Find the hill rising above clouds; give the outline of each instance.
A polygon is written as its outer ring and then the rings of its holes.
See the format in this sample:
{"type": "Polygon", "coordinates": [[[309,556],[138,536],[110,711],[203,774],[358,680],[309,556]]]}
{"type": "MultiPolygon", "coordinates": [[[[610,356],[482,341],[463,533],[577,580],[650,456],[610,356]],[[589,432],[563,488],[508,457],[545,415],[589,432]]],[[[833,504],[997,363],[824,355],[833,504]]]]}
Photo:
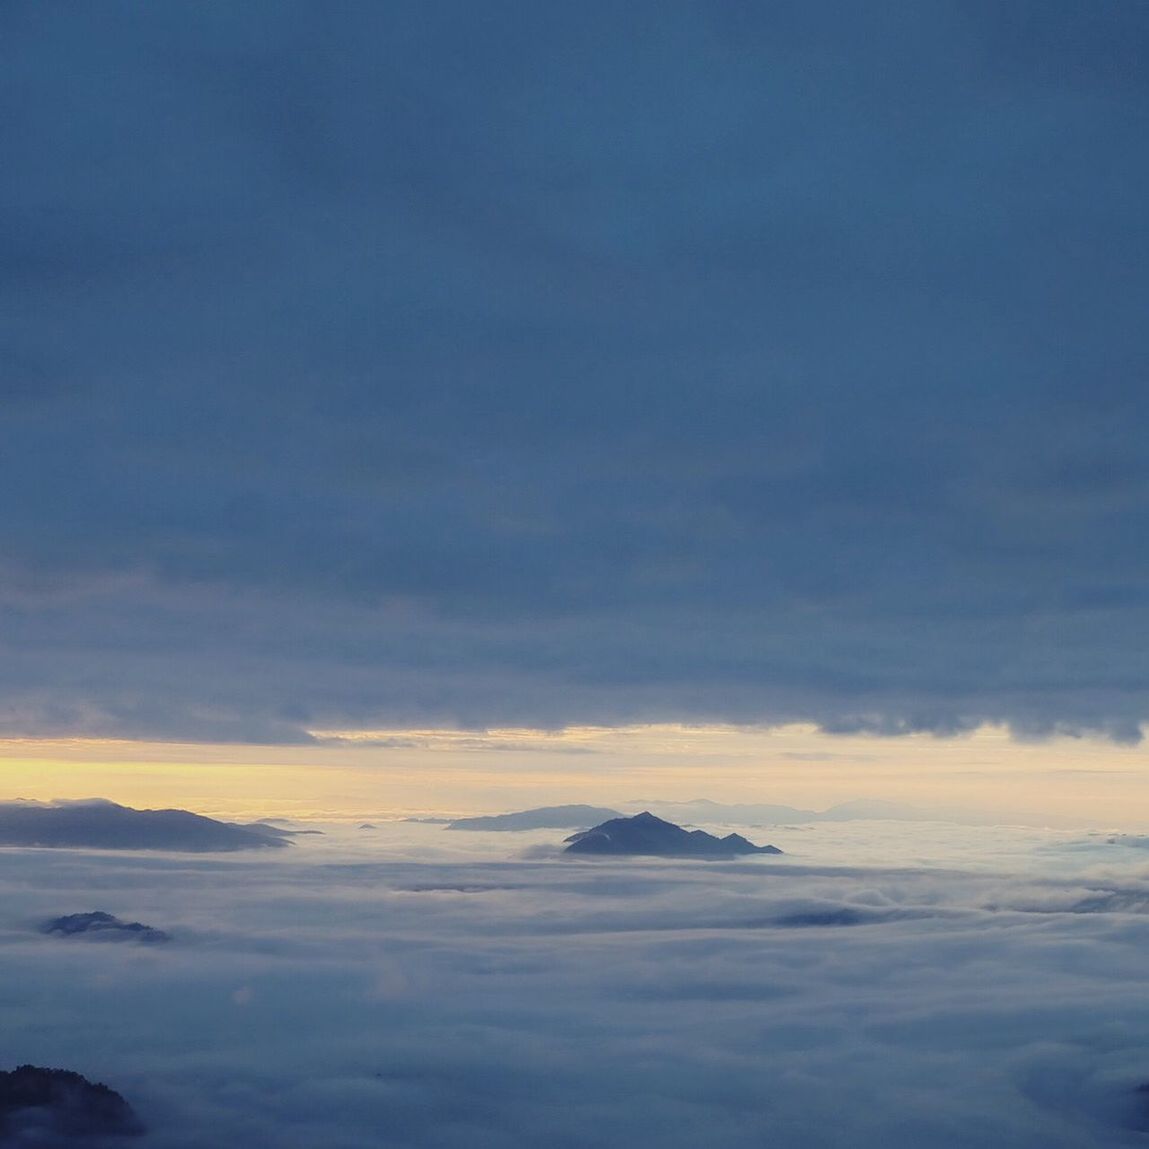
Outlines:
{"type": "Polygon", "coordinates": [[[129,940],[146,944],[154,944],[169,941],[171,937],[164,931],[137,921],[126,922],[104,911],[91,911],[61,916],[42,923],[40,929],[42,933],[64,937],[82,937],[118,941],[129,940]]]}
{"type": "Polygon", "coordinates": [[[700,830],[687,831],[648,812],[643,812],[632,817],[615,818],[566,839],[566,853],[605,856],[627,855],[717,859],[752,854],[782,854],[781,850],[771,845],[757,846],[735,833],[720,838],[700,830]]]}
{"type": "Polygon", "coordinates": [[[201,852],[219,852],[284,847],[290,844],[285,831],[263,824],[240,826],[178,809],[138,810],[101,799],[44,803],[31,801],[0,802],[0,846],[201,852]]]}
{"type": "Polygon", "coordinates": [[[28,1065],[22,1065],[13,1070],[0,1072],[0,1146],[40,1146],[44,1149],[59,1149],[95,1138],[102,1145],[107,1137],[139,1136],[144,1130],[131,1107],[120,1094],[101,1083],[94,1083],[72,1071],[28,1065]]]}

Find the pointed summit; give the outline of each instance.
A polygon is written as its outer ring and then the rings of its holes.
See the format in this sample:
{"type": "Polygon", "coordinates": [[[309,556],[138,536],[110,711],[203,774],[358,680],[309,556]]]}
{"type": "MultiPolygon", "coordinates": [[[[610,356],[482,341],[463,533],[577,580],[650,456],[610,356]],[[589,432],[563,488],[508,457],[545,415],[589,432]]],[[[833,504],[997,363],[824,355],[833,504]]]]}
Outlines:
{"type": "Polygon", "coordinates": [[[771,845],[757,846],[735,833],[720,839],[702,830],[689,831],[645,811],[631,817],[621,817],[608,820],[589,830],[578,833],[566,839],[568,853],[591,855],[621,855],[704,858],[715,859],[758,853],[781,854],[781,850],[771,845]]]}

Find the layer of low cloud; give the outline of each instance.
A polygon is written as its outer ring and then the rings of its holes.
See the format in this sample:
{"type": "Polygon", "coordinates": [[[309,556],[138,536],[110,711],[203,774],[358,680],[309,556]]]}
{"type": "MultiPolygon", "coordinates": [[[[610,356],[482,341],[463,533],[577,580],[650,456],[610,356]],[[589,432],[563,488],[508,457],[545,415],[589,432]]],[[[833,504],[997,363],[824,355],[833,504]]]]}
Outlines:
{"type": "Polygon", "coordinates": [[[0,901],[5,1056],[73,1068],[122,1090],[149,1124],[154,1149],[240,1144],[256,1149],[412,1147],[442,1149],[719,1145],[731,1149],[775,1143],[801,1149],[905,1143],[951,1149],[1084,1149],[1142,1143],[1134,1128],[1149,1112],[1134,1088],[1149,1077],[1149,1012],[1144,955],[1149,938],[1149,888],[1141,852],[1095,838],[952,828],[940,844],[920,830],[871,826],[794,833],[788,858],[729,864],[533,862],[507,856],[505,835],[464,847],[437,828],[393,825],[310,841],[291,857],[216,860],[7,851],[0,901]],[[168,947],[112,947],[36,934],[43,915],[98,907],[172,931],[168,947]],[[853,865],[843,834],[865,837],[880,866],[853,865]],[[947,864],[927,868],[910,860],[925,854],[947,864]]]}
{"type": "Polygon", "coordinates": [[[649,720],[816,721],[833,730],[962,730],[989,719],[1030,735],[1085,728],[1132,740],[1147,711],[1146,403],[1149,161],[1143,149],[1149,19],[1139,0],[1000,4],[659,2],[557,6],[523,2],[239,5],[221,0],[193,5],[8,3],[0,43],[5,83],[0,416],[3,420],[0,731],[294,742],[316,728],[424,724],[547,726],[649,720]]]}

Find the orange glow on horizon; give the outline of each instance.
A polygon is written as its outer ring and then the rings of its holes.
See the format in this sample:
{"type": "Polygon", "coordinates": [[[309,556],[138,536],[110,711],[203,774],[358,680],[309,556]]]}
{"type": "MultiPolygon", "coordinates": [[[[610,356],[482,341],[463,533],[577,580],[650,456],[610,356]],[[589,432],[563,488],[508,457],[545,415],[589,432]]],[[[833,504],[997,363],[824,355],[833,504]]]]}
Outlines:
{"type": "Polygon", "coordinates": [[[809,726],[755,727],[667,725],[575,728],[553,731],[527,729],[323,731],[311,744],[270,746],[139,742],[100,739],[0,740],[0,798],[69,798],[99,796],[137,806],[179,806],[217,815],[346,818],[438,812],[450,814],[572,802],[623,803],[644,799],[770,802],[817,809],[856,798],[878,798],[1007,814],[1014,812],[1110,827],[1149,824],[1149,777],[1145,749],[1082,739],[1059,738],[1043,743],[1014,742],[1003,728],[987,727],[965,737],[826,735],[809,726]]]}

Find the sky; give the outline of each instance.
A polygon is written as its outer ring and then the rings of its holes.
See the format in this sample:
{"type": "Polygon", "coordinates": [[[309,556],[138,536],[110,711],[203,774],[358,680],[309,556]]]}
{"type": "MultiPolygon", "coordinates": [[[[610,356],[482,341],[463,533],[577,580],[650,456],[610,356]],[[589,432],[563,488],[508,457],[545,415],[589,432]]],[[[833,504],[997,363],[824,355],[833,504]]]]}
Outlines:
{"type": "Polygon", "coordinates": [[[210,808],[337,809],[491,808],[522,797],[722,796],[820,804],[874,793],[1062,813],[1149,817],[1138,783],[1149,621],[1147,405],[1149,10],[1140,0],[790,2],[647,0],[569,5],[445,0],[49,4],[12,0],[0,12],[0,434],[0,796],[120,795],[210,808]],[[657,748],[682,727],[705,732],[687,778],[657,748]],[[643,732],[604,755],[566,753],[586,729],[643,732]],[[490,752],[459,762],[453,732],[473,732],[490,752]],[[499,731],[541,747],[529,770],[499,731]]]}
{"type": "Polygon", "coordinates": [[[102,740],[27,740],[0,745],[4,798],[67,799],[101,796],[137,808],[183,807],[224,819],[252,820],[267,817],[348,822],[503,811],[582,802],[635,812],[645,806],[704,798],[723,803],[764,803],[817,811],[858,799],[896,800],[914,807],[909,813],[960,822],[1109,828],[1143,833],[1149,820],[1142,747],[1063,738],[1018,744],[1005,729],[985,727],[966,737],[941,739],[927,733],[890,738],[820,734],[811,726],[760,728],[663,726],[572,728],[550,733],[533,730],[364,732],[351,739],[299,746],[210,745],[102,740]]]}

